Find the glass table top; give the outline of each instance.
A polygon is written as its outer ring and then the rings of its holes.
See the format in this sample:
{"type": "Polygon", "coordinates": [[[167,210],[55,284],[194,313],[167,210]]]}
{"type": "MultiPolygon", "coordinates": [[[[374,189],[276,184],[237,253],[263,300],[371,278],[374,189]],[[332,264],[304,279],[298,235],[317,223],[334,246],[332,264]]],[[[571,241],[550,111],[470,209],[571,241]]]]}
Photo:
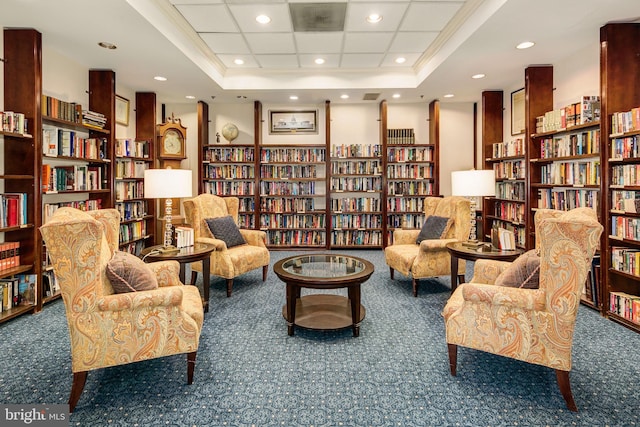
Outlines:
{"type": "Polygon", "coordinates": [[[352,257],[343,255],[339,255],[320,254],[318,255],[304,255],[293,258],[283,263],[282,269],[291,274],[303,277],[330,278],[343,277],[360,273],[366,268],[365,264],[361,261],[352,257]]]}

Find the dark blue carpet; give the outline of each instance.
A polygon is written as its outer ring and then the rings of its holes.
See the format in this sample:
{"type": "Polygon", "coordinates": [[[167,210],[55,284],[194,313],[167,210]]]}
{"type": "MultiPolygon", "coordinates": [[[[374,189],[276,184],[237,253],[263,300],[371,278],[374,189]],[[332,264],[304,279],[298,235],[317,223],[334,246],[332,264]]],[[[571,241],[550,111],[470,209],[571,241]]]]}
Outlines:
{"type": "MultiPolygon", "coordinates": [[[[377,272],[363,285],[362,302],[368,311],[359,338],[353,338],[350,330],[335,332],[314,332],[297,329],[295,337],[288,337],[281,311],[284,300],[284,286],[270,270],[267,282],[262,284],[259,269],[236,280],[232,297],[226,298],[224,281],[212,278],[210,312],[206,315],[193,386],[186,385],[186,358],[181,355],[90,372],[86,386],[69,425],[98,426],[444,426],[627,426],[640,425],[640,335],[599,316],[587,307],[580,307],[574,344],[574,366],[570,376],[579,413],[568,412],[556,384],[553,370],[463,348],[459,349],[457,377],[450,377],[441,311],[450,293],[448,277],[421,282],[419,298],[412,297],[410,280],[399,275],[391,282],[381,250],[347,252],[373,261],[377,272]]],[[[66,404],[71,384],[68,334],[62,301],[56,301],[36,315],[28,315],[0,325],[0,399],[2,403],[66,404]]],[[[294,253],[272,252],[272,262],[294,253]]]]}

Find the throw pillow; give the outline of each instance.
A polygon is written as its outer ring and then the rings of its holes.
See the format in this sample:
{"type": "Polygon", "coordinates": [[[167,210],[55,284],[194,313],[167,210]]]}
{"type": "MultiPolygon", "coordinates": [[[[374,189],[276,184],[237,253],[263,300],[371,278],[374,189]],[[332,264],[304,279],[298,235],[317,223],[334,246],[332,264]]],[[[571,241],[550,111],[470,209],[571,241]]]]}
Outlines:
{"type": "Polygon", "coordinates": [[[226,243],[227,248],[246,244],[245,240],[241,234],[234,220],[231,216],[226,216],[222,217],[205,219],[206,223],[214,237],[214,238],[222,240],[226,243]]]}
{"type": "Polygon", "coordinates": [[[538,251],[534,249],[524,253],[520,256],[505,270],[496,278],[495,285],[520,288],[533,289],[539,289],[539,283],[540,257],[538,251]]]}
{"type": "Polygon", "coordinates": [[[444,238],[453,223],[453,219],[451,218],[430,215],[426,219],[416,240],[416,244],[420,244],[424,240],[439,239],[444,238]]]}
{"type": "Polygon", "coordinates": [[[157,278],[150,268],[140,259],[134,255],[126,252],[116,251],[107,265],[106,270],[106,274],[113,288],[115,293],[121,293],[141,291],[157,289],[158,285],[157,278]]]}

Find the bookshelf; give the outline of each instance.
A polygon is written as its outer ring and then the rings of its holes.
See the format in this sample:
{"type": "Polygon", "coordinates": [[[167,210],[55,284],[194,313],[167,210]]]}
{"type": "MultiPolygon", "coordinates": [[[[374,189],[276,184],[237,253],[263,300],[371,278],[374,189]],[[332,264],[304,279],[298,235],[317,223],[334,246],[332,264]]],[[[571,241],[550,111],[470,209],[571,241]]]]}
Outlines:
{"type": "Polygon", "coordinates": [[[600,29],[600,81],[602,105],[601,131],[603,142],[603,194],[604,206],[603,213],[605,230],[603,234],[602,278],[605,285],[602,292],[603,312],[608,318],[640,333],[640,319],[636,316],[640,311],[640,275],[638,271],[637,254],[640,250],[640,236],[637,231],[640,218],[634,202],[640,191],[640,181],[635,173],[640,167],[640,157],[636,148],[640,137],[640,127],[637,118],[631,120],[629,125],[621,127],[619,124],[640,113],[640,88],[637,84],[637,77],[640,73],[640,64],[637,60],[637,49],[628,48],[640,44],[640,24],[626,24],[607,24],[600,29]],[[633,308],[637,313],[633,319],[633,308]]]}

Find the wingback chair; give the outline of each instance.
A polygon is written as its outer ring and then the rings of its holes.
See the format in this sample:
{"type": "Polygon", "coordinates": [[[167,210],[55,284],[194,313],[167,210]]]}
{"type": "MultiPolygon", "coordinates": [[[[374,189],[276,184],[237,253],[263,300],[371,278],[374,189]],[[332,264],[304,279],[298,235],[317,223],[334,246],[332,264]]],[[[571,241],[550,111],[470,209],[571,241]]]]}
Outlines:
{"type": "Polygon", "coordinates": [[[116,294],[106,274],[107,266],[118,246],[120,215],[116,209],[108,209],[86,212],[67,207],[58,209],[47,223],[40,228],[59,284],[65,307],[70,338],[73,379],[69,402],[72,413],[83,390],[88,371],[176,354],[187,354],[187,382],[192,383],[196,356],[204,315],[202,302],[198,289],[193,286],[184,286],[179,279],[179,265],[175,260],[147,264],[158,280],[158,289],[116,294]]]}
{"type": "MultiPolygon", "coordinates": [[[[426,197],[424,201],[424,208],[425,218],[431,215],[452,218],[452,224],[442,239],[424,240],[419,244],[415,242],[421,230],[395,230],[393,234],[393,244],[384,248],[386,264],[389,266],[391,279],[394,279],[394,270],[412,278],[413,295],[417,296],[419,279],[423,278],[449,275],[451,271],[451,260],[446,245],[451,242],[464,241],[468,240],[471,227],[471,218],[470,201],[465,198],[456,196],[442,197],[426,197]]],[[[464,275],[466,266],[464,262],[460,262],[458,275],[464,275]]]]}
{"type": "Polygon", "coordinates": [[[604,227],[598,223],[596,214],[591,208],[579,208],[571,211],[537,210],[535,217],[535,227],[540,260],[538,289],[526,289],[493,285],[499,274],[507,269],[511,263],[487,260],[480,260],[475,263],[473,280],[457,287],[443,310],[445,323],[451,374],[456,376],[457,346],[463,346],[531,363],[549,367],[555,370],[559,388],[570,411],[578,411],[570,389],[569,374],[572,366],[571,351],[575,324],[581,293],[604,227]]]}
{"type": "MultiPolygon", "coordinates": [[[[231,297],[234,278],[257,268],[262,268],[262,281],[266,280],[271,255],[266,247],[266,233],[258,230],[239,229],[240,233],[248,244],[228,248],[223,240],[214,238],[205,220],[209,218],[215,218],[229,215],[238,223],[239,201],[238,197],[220,197],[209,194],[202,194],[183,202],[187,221],[194,230],[195,241],[213,244],[215,248],[211,255],[210,270],[212,274],[226,279],[227,291],[227,297],[231,297]]],[[[192,275],[192,284],[196,280],[197,274],[202,272],[202,262],[191,263],[192,275]]]]}

